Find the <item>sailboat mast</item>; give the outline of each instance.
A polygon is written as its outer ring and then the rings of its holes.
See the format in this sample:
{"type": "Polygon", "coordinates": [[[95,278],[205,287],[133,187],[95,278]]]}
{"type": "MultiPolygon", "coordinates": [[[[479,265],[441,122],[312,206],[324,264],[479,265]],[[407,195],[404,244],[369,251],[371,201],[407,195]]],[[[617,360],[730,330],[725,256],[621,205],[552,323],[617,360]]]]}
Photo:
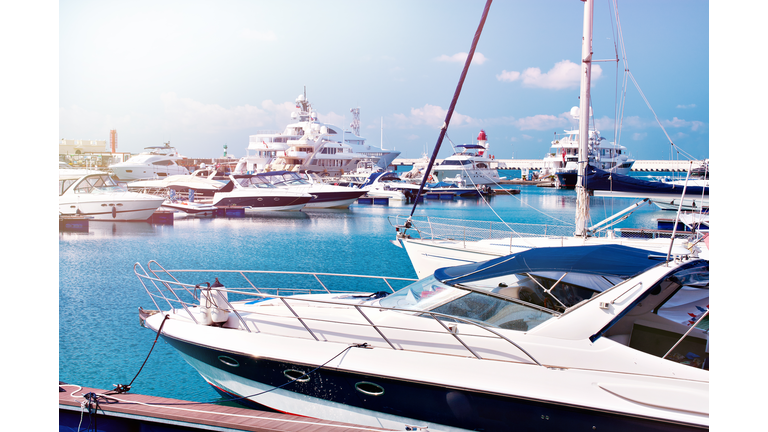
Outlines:
{"type": "Polygon", "coordinates": [[[577,197],[577,205],[575,223],[576,227],[575,236],[586,236],[589,213],[589,198],[585,183],[588,158],[590,107],[590,95],[591,73],[593,18],[594,0],[582,0],[585,6],[584,13],[582,49],[582,62],[580,96],[579,131],[578,172],[576,187],[577,197]]]}

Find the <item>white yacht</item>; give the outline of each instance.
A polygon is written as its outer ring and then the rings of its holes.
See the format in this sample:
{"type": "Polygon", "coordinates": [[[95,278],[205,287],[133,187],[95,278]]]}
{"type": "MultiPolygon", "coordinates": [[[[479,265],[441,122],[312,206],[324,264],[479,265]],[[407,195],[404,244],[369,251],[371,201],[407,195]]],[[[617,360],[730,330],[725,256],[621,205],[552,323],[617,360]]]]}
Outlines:
{"type": "Polygon", "coordinates": [[[408,286],[399,278],[242,270],[167,270],[153,260],[146,269],[134,264],[134,271],[155,306],[153,310],[138,309],[142,325],[164,339],[201,375],[200,385],[209,385],[229,401],[258,405],[286,413],[396,431],[501,431],[505,430],[700,431],[709,428],[709,262],[682,256],[670,261],[651,256],[644,250],[611,245],[534,249],[486,262],[440,269],[408,286]],[[201,285],[201,274],[211,279],[201,285]]]}
{"type": "MultiPolygon", "coordinates": [[[[545,157],[543,161],[544,168],[539,173],[540,178],[557,176],[560,187],[575,188],[579,155],[579,130],[564,130],[565,136],[557,137],[552,141],[550,151],[545,157]]],[[[589,149],[588,161],[590,165],[607,172],[625,175],[629,175],[635,160],[630,157],[625,146],[607,142],[606,138],[602,137],[599,131],[590,128],[588,145],[589,149]]],[[[579,107],[573,107],[569,113],[574,119],[579,120],[579,107]]]]}
{"type": "Polygon", "coordinates": [[[304,208],[328,208],[343,209],[347,208],[360,197],[365,194],[365,191],[358,188],[344,186],[334,185],[318,182],[311,176],[304,178],[297,173],[290,171],[271,171],[253,175],[264,180],[275,186],[286,190],[310,194],[312,197],[304,208]]]}
{"type": "Polygon", "coordinates": [[[320,122],[317,115],[303,93],[296,100],[296,110],[291,116],[295,123],[288,124],[283,132],[261,132],[249,137],[248,154],[239,161],[234,172],[238,174],[257,173],[267,171],[277,171],[281,170],[316,173],[325,176],[337,176],[356,169],[358,162],[371,159],[375,164],[385,168],[399,155],[399,151],[381,149],[365,143],[366,139],[351,131],[342,129],[333,125],[320,122]]]}
{"type": "Polygon", "coordinates": [[[164,201],[164,197],[147,194],[132,192],[121,186],[106,173],[90,173],[84,174],[76,172],[69,174],[69,170],[60,170],[59,177],[59,211],[61,215],[73,216],[77,215],[96,220],[137,221],[147,220],[161,205],[164,201]]]}
{"type": "Polygon", "coordinates": [[[453,182],[458,183],[462,181],[468,186],[479,185],[495,185],[501,180],[496,169],[490,167],[494,157],[488,153],[489,146],[485,132],[481,130],[477,138],[479,143],[456,145],[461,149],[433,167],[429,182],[453,182]]]}
{"type": "Polygon", "coordinates": [[[225,186],[214,193],[211,204],[217,207],[235,206],[243,207],[247,213],[269,211],[299,211],[313,198],[310,194],[303,192],[296,192],[274,186],[268,180],[252,175],[229,175],[230,182],[225,186]]]}
{"type": "Polygon", "coordinates": [[[188,170],[176,162],[183,158],[174,147],[170,147],[170,142],[166,142],[164,146],[146,147],[144,152],[132,157],[126,161],[111,165],[107,168],[120,180],[127,181],[158,178],[173,175],[182,175],[189,174],[188,170]]]}

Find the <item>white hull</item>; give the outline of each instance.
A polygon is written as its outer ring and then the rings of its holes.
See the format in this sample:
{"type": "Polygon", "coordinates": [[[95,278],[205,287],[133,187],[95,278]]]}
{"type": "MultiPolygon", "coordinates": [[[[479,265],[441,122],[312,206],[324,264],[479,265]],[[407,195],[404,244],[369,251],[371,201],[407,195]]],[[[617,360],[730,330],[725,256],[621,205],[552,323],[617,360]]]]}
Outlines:
{"type": "Polygon", "coordinates": [[[60,213],[64,215],[74,215],[78,214],[90,219],[101,220],[140,221],[148,219],[160,206],[163,201],[163,198],[152,199],[144,197],[134,197],[129,194],[132,194],[127,192],[122,194],[114,194],[108,197],[106,196],[95,199],[60,199],[59,206],[60,213]],[[112,210],[114,208],[114,216],[112,210]]]}
{"type": "Polygon", "coordinates": [[[59,212],[63,215],[80,215],[87,218],[97,220],[138,221],[145,221],[163,204],[164,198],[153,195],[127,191],[119,186],[105,173],[99,174],[92,173],[81,177],[77,175],[67,177],[60,174],[59,186],[60,190],[59,201],[59,212]]]}
{"type": "Polygon", "coordinates": [[[161,178],[174,175],[188,175],[189,171],[185,168],[180,166],[154,167],[143,165],[113,165],[109,168],[117,178],[123,181],[133,181],[147,179],[161,178]]]}
{"type": "MultiPolygon", "coordinates": [[[[419,278],[426,277],[439,268],[479,262],[538,247],[580,246],[606,244],[614,244],[634,247],[651,251],[658,255],[665,256],[669,249],[670,239],[595,238],[562,237],[558,238],[499,239],[475,241],[465,241],[414,239],[407,239],[401,238],[397,240],[406,251],[411,262],[419,278]]],[[[672,250],[673,254],[685,254],[690,252],[683,245],[683,241],[677,240],[672,250]]],[[[698,246],[702,249],[699,254],[700,258],[708,259],[708,248],[701,242],[698,246]]]]}
{"type": "Polygon", "coordinates": [[[332,201],[328,201],[319,203],[308,202],[305,206],[305,208],[309,208],[318,209],[322,208],[335,209],[343,209],[347,208],[357,200],[357,198],[350,199],[332,201]]]}
{"type": "Polygon", "coordinates": [[[456,182],[457,174],[459,179],[467,185],[497,185],[501,180],[496,169],[470,169],[466,170],[456,169],[447,169],[443,166],[439,166],[434,169],[439,172],[440,181],[451,182],[456,182]]]}
{"type": "Polygon", "coordinates": [[[273,211],[300,211],[307,206],[304,204],[294,204],[296,205],[275,206],[267,207],[245,206],[244,209],[246,213],[257,213],[273,211]]]}
{"type": "MultiPolygon", "coordinates": [[[[665,204],[665,203],[673,207],[677,211],[677,207],[680,203],[680,199],[672,197],[668,194],[653,194],[645,192],[641,193],[622,192],[612,191],[600,191],[596,190],[592,192],[594,196],[602,197],[625,198],[632,198],[641,199],[648,198],[655,203],[665,204]]],[[[709,207],[709,197],[708,196],[702,196],[686,198],[682,199],[684,208],[691,210],[696,210],[709,207]]]]}

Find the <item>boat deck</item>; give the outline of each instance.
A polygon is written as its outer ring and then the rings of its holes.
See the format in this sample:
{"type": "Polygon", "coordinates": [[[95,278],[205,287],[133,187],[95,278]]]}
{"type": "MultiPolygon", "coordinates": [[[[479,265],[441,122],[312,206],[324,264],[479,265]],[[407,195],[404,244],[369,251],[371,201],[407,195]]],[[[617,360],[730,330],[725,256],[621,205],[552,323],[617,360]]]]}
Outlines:
{"type": "Polygon", "coordinates": [[[112,395],[98,398],[98,406],[93,419],[89,414],[88,405],[81,409],[81,405],[85,400],[84,395],[91,393],[102,396],[108,391],[61,383],[59,394],[59,418],[60,426],[70,426],[75,428],[80,424],[86,427],[95,423],[101,428],[115,428],[115,430],[139,430],[130,427],[150,426],[152,430],[163,431],[195,431],[200,430],[241,431],[321,432],[382,431],[387,430],[359,426],[279,413],[212,404],[197,404],[186,401],[128,393],[112,395]]]}

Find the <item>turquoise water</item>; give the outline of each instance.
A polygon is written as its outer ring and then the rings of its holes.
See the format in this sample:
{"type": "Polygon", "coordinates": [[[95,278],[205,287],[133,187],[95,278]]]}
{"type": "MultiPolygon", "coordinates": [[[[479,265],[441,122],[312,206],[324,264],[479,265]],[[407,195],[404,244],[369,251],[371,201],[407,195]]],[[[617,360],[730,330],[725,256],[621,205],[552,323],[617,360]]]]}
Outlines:
{"type": "MultiPolygon", "coordinates": [[[[415,274],[404,250],[390,243],[395,237],[394,229],[387,220],[388,216],[407,216],[413,206],[393,204],[387,206],[353,205],[347,210],[322,210],[295,212],[276,212],[249,217],[177,220],[171,225],[154,225],[142,222],[91,222],[89,233],[59,233],[59,379],[64,382],[108,390],[115,384],[128,384],[138,371],[152,346],[155,334],[139,325],[138,308],[155,309],[133,271],[135,262],[145,267],[150,259],[169,269],[229,269],[307,271],[390,276],[415,278],[415,274]]],[[[132,387],[131,392],[194,401],[213,401],[221,399],[188,364],[168,345],[160,340],[132,387]]],[[[507,222],[573,224],[576,201],[574,191],[530,186],[510,186],[521,189],[520,195],[490,197],[492,208],[507,222]]],[[[461,198],[453,201],[426,201],[418,206],[415,215],[477,220],[495,220],[496,216],[482,200],[477,198],[461,198]]],[[[638,200],[598,198],[592,197],[590,205],[594,223],[633,204],[638,200]]],[[[674,216],[645,204],[623,226],[655,228],[655,218],[674,216]]],[[[500,175],[518,179],[520,171],[502,171],[500,175]]]]}

